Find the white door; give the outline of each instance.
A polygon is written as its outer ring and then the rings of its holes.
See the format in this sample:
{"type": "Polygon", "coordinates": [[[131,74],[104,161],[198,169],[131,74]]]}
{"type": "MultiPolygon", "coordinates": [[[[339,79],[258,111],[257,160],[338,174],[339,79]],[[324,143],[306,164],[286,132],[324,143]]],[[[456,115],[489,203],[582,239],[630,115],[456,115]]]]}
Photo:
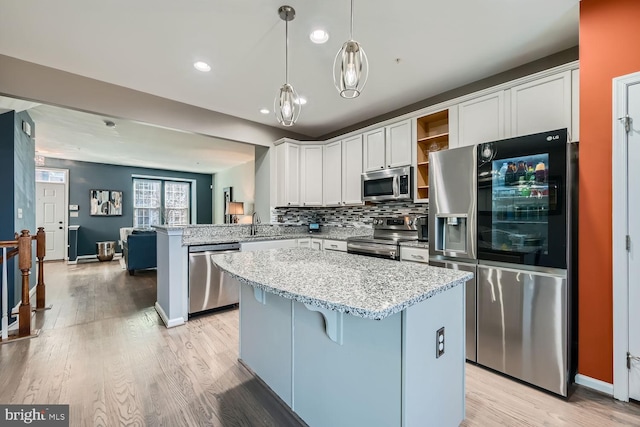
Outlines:
{"type": "Polygon", "coordinates": [[[398,167],[411,165],[411,151],[413,145],[411,135],[411,120],[408,120],[390,125],[385,128],[386,132],[386,167],[398,167]]]}
{"type": "Polygon", "coordinates": [[[628,261],[629,269],[628,277],[629,281],[629,353],[635,357],[630,360],[629,383],[629,397],[640,401],[640,279],[640,230],[640,184],[636,172],[637,168],[640,163],[640,81],[638,83],[628,86],[628,114],[630,118],[630,128],[628,134],[628,164],[627,168],[628,190],[628,232],[631,242],[628,261]]]}
{"type": "Polygon", "coordinates": [[[60,260],[64,259],[65,251],[65,226],[64,222],[65,192],[65,185],[62,183],[52,183],[36,182],[36,227],[44,227],[46,235],[46,260],[60,260]]]}
{"type": "Polygon", "coordinates": [[[301,147],[301,166],[300,170],[301,176],[301,197],[303,206],[322,206],[323,202],[323,145],[309,145],[301,147]]]}
{"type": "Polygon", "coordinates": [[[375,130],[365,133],[363,146],[364,170],[367,171],[373,171],[385,168],[385,128],[375,130]]]}
{"type": "Polygon", "coordinates": [[[323,174],[323,194],[325,206],[336,206],[341,205],[342,199],[342,141],[337,141],[323,147],[323,165],[324,169],[323,174]]]}
{"type": "Polygon", "coordinates": [[[511,101],[511,136],[519,136],[563,128],[571,129],[571,70],[559,74],[546,77],[514,87],[510,89],[511,101]]]}
{"type": "Polygon", "coordinates": [[[504,91],[500,91],[495,93],[490,94],[464,102],[459,105],[458,115],[459,121],[459,142],[457,146],[468,146],[504,138],[504,91]]]}
{"type": "Polygon", "coordinates": [[[342,200],[345,205],[359,205],[363,204],[362,199],[362,180],[361,180],[363,157],[363,152],[362,135],[357,135],[346,139],[342,143],[342,165],[343,169],[342,176],[342,200]]]}

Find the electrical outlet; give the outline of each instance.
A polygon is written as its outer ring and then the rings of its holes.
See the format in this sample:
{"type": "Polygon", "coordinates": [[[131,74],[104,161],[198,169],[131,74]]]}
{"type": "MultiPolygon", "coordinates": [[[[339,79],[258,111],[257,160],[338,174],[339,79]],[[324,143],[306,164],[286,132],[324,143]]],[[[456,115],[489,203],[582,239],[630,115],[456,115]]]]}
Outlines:
{"type": "Polygon", "coordinates": [[[446,328],[442,327],[436,331],[436,358],[440,357],[444,354],[445,350],[445,329],[446,328]]]}

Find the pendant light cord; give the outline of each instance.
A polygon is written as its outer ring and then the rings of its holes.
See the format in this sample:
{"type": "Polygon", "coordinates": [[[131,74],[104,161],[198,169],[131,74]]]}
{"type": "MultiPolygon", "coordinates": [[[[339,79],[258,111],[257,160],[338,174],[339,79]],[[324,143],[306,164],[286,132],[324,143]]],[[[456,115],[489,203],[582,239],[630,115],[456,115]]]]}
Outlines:
{"type": "Polygon", "coordinates": [[[351,0],[351,13],[350,30],[350,39],[353,40],[353,24],[354,20],[353,5],[353,0],[351,0]]]}
{"type": "Polygon", "coordinates": [[[286,39],[285,44],[285,83],[289,84],[288,83],[288,21],[289,20],[285,21],[285,37],[286,39]]]}

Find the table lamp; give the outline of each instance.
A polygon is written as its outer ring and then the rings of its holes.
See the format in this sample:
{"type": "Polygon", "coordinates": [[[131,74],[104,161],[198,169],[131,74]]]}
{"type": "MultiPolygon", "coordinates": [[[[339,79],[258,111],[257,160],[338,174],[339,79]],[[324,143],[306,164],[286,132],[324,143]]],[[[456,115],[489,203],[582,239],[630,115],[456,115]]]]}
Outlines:
{"type": "Polygon", "coordinates": [[[232,215],[233,217],[233,223],[237,223],[238,221],[237,215],[244,215],[244,209],[243,202],[227,202],[225,213],[227,215],[232,215]]]}

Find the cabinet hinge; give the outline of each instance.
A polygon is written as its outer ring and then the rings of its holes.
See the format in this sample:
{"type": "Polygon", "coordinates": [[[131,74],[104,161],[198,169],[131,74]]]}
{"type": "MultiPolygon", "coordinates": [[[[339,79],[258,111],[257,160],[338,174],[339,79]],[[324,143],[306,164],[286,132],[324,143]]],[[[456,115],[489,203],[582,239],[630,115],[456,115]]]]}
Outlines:
{"type": "Polygon", "coordinates": [[[631,247],[631,239],[629,235],[626,235],[625,244],[626,250],[629,251],[630,251],[631,247]]]}
{"type": "Polygon", "coordinates": [[[618,120],[622,121],[624,125],[625,129],[626,132],[629,133],[631,129],[631,118],[628,114],[624,116],[619,118],[618,120]]]}

